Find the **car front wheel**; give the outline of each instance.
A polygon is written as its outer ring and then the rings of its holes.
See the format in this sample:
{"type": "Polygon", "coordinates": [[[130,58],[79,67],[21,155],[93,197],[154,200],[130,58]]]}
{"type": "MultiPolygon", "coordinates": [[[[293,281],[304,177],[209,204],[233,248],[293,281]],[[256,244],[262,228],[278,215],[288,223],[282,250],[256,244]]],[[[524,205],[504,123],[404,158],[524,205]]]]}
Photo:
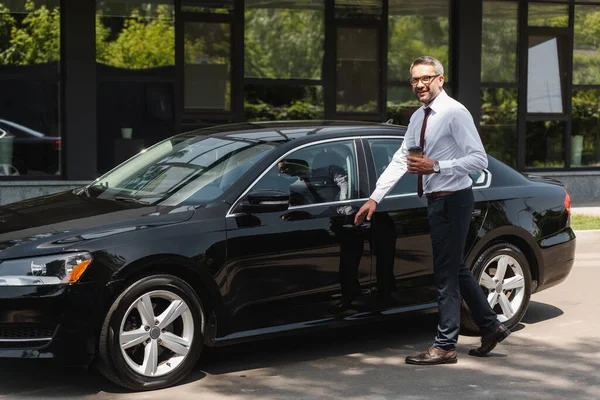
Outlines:
{"type": "MultiPolygon", "coordinates": [[[[498,320],[510,329],[514,328],[521,320],[527,310],[530,300],[532,279],[529,263],[520,249],[512,244],[508,243],[497,243],[485,250],[475,263],[472,270],[482,289],[490,306],[497,314],[498,320]]],[[[466,305],[463,302],[463,309],[461,314],[462,326],[469,331],[478,333],[479,329],[466,305]]]]}
{"type": "Polygon", "coordinates": [[[135,390],[151,390],[171,386],[188,375],[200,356],[203,345],[204,314],[202,304],[194,291],[185,281],[170,275],[150,275],[134,282],[123,291],[113,303],[105,318],[99,340],[98,359],[98,368],[103,375],[118,385],[135,390]]]}

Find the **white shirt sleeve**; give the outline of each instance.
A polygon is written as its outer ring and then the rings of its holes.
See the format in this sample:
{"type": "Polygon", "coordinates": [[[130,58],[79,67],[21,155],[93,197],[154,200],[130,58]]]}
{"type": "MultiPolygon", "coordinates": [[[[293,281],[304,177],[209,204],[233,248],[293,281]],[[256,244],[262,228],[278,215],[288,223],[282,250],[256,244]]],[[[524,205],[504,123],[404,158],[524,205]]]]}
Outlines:
{"type": "Polygon", "coordinates": [[[463,155],[463,157],[449,160],[438,160],[440,168],[440,174],[445,175],[466,175],[483,170],[488,166],[488,159],[482,142],[471,115],[465,108],[457,108],[453,110],[453,114],[450,118],[450,131],[463,155]]]}
{"type": "Polygon", "coordinates": [[[400,179],[407,171],[407,165],[408,147],[408,142],[410,139],[414,139],[410,134],[410,129],[408,129],[402,144],[398,151],[394,155],[392,160],[385,170],[381,175],[377,181],[376,188],[371,195],[370,198],[378,203],[384,198],[400,179]]]}

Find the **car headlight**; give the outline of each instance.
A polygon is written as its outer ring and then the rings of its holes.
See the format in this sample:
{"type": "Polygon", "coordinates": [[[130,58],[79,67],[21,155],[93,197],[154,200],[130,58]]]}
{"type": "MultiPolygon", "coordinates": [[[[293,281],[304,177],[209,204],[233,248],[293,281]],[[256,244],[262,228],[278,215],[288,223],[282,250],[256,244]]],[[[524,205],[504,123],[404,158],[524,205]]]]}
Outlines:
{"type": "Polygon", "coordinates": [[[10,260],[0,262],[0,286],[19,286],[42,285],[53,285],[63,283],[68,284],[77,282],[92,261],[92,255],[86,252],[76,253],[29,258],[10,260]]]}

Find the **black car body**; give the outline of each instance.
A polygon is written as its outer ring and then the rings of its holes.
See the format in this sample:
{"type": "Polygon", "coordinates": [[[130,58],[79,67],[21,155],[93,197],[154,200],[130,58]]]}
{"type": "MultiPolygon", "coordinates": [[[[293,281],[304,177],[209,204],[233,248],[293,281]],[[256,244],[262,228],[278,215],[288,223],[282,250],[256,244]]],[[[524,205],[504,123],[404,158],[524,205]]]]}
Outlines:
{"type": "MultiPolygon", "coordinates": [[[[416,177],[407,173],[379,206],[371,224],[355,227],[353,221],[355,213],[373,191],[377,178],[401,143],[406,128],[387,124],[313,121],[289,123],[252,123],[223,126],[183,134],[156,145],[148,154],[163,146],[169,147],[148,164],[143,153],[124,164],[139,172],[126,179],[126,191],[113,188],[123,165],[84,188],[0,207],[0,357],[55,357],[72,363],[87,364],[100,357],[101,370],[112,380],[135,390],[169,386],[187,374],[204,345],[214,346],[281,333],[362,322],[404,312],[436,309],[436,293],[432,277],[432,258],[425,198],[416,196],[416,177]],[[135,340],[153,341],[170,329],[176,329],[190,352],[185,364],[152,380],[153,371],[137,373],[126,366],[143,367],[115,349],[126,333],[138,329],[135,340]],[[151,318],[161,312],[152,298],[153,312],[144,317],[143,293],[151,291],[168,305],[187,304],[180,327],[153,326],[151,318]],[[334,182],[315,175],[323,168],[330,172],[332,165],[347,172],[347,194],[330,194],[334,182]],[[310,178],[282,176],[280,160],[308,160],[313,172],[310,178]],[[46,279],[53,264],[62,268],[70,262],[86,267],[78,279],[60,274],[46,279]],[[355,299],[349,307],[336,308],[344,291],[355,299]],[[227,165],[212,175],[212,171],[225,160],[227,165]],[[67,255],[69,261],[47,261],[67,255]],[[307,204],[297,197],[314,196],[307,204]],[[141,171],[136,165],[151,165],[141,171]],[[294,185],[303,187],[292,194],[294,185]]],[[[496,308],[507,326],[516,326],[526,310],[530,294],[558,284],[568,276],[574,261],[575,235],[570,227],[569,196],[559,182],[521,174],[490,157],[488,169],[473,176],[475,207],[465,252],[467,261],[486,290],[486,279],[503,269],[507,271],[505,299],[498,297],[496,308]]],[[[463,323],[467,329],[477,329],[465,311],[463,323]]]]}

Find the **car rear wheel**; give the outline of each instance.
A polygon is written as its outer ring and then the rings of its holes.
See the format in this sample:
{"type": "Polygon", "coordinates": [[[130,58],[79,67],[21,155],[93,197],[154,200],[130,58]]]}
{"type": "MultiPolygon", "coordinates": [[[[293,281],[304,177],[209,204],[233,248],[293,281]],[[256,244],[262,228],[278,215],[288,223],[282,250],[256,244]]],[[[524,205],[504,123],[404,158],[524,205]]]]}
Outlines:
{"type": "MultiPolygon", "coordinates": [[[[525,256],[519,248],[509,243],[497,243],[485,250],[475,263],[472,269],[474,275],[483,290],[489,304],[497,314],[498,318],[507,328],[512,329],[520,322],[528,308],[531,292],[531,273],[529,264],[525,256]]],[[[474,333],[480,331],[464,301],[461,316],[462,327],[474,333]]]]}
{"type": "Polygon", "coordinates": [[[195,292],[185,281],[170,275],[151,275],[138,280],[125,289],[115,301],[106,316],[99,339],[98,368],[103,375],[118,385],[135,390],[151,390],[171,386],[188,375],[200,356],[203,345],[204,314],[202,304],[195,292]]]}

